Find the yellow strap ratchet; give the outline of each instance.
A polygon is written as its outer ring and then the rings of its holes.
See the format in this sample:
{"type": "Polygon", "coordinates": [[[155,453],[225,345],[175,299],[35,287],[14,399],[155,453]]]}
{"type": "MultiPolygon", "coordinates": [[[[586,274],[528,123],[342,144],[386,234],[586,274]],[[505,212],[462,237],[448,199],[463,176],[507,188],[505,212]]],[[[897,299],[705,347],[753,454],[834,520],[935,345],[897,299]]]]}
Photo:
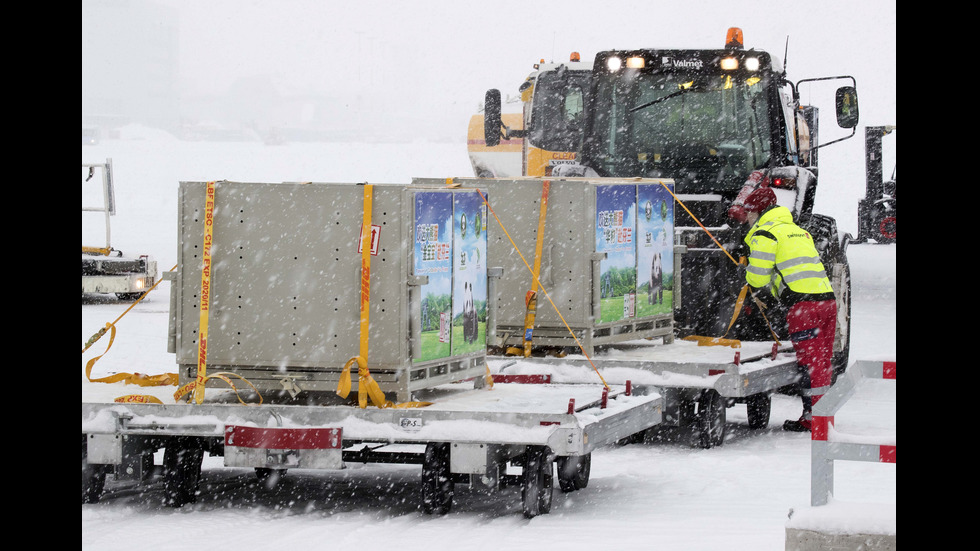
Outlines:
{"type": "Polygon", "coordinates": [[[385,395],[371,375],[367,363],[369,349],[370,273],[372,232],[371,216],[373,204],[373,185],[365,183],[364,188],[362,223],[360,238],[361,246],[361,278],[360,303],[359,354],[346,362],[341,373],[336,393],[343,398],[348,397],[352,384],[351,366],[356,363],[358,370],[358,403],[360,408],[367,408],[368,398],[377,408],[399,408],[422,407],[432,404],[428,402],[407,402],[397,404],[386,399],[385,395]]]}
{"type": "Polygon", "coordinates": [[[492,214],[503,232],[511,243],[514,249],[532,275],[536,283],[540,286],[542,291],[568,331],[569,333],[589,362],[605,388],[609,390],[609,386],[598,370],[591,358],[585,351],[584,347],[581,343],[568,324],[544,287],[540,282],[531,267],[507,230],[500,220],[482,192],[478,188],[476,189],[487,208],[491,215],[492,214]]]}
{"type": "Polygon", "coordinates": [[[102,354],[91,359],[86,363],[86,377],[91,382],[114,383],[119,382],[123,382],[127,384],[135,384],[139,386],[164,386],[177,384],[177,374],[173,373],[169,373],[156,375],[146,375],[138,373],[120,373],[96,379],[91,379],[91,371],[95,363],[107,353],[113,344],[116,333],[116,328],[114,324],[107,324],[103,330],[108,329],[110,333],[110,339],[105,351],[102,354]]]}
{"type": "Polygon", "coordinates": [[[545,225],[550,187],[550,181],[545,179],[542,183],[542,193],[539,208],[539,216],[536,239],[534,265],[532,272],[532,286],[526,297],[526,312],[524,328],[523,357],[530,357],[532,349],[532,336],[536,313],[537,291],[539,284],[539,280],[545,225]]]}

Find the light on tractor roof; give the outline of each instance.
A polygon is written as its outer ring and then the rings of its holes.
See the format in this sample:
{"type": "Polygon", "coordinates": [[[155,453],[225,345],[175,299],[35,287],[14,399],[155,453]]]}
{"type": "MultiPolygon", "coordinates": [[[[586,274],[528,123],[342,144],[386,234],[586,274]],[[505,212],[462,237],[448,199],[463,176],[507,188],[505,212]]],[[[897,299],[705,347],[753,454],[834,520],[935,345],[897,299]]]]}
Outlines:
{"type": "Polygon", "coordinates": [[[738,60],[734,57],[726,57],[720,60],[720,65],[721,69],[726,71],[730,70],[734,70],[738,68],[738,60]]]}
{"type": "Polygon", "coordinates": [[[727,32],[725,48],[742,49],[744,44],[743,34],[741,29],[737,27],[730,27],[727,32]]]}
{"type": "Polygon", "coordinates": [[[606,60],[607,69],[612,72],[616,72],[621,69],[622,65],[622,60],[618,57],[614,56],[610,57],[606,60]]]}
{"type": "Polygon", "coordinates": [[[627,68],[639,69],[645,67],[645,60],[641,57],[636,56],[627,58],[626,64],[627,68]]]}
{"type": "Polygon", "coordinates": [[[580,56],[579,52],[572,52],[570,55],[570,59],[568,59],[572,62],[579,62],[580,60],[580,56]]]}
{"type": "Polygon", "coordinates": [[[747,70],[752,71],[758,71],[760,64],[758,57],[749,57],[744,60],[744,65],[747,70]]]}

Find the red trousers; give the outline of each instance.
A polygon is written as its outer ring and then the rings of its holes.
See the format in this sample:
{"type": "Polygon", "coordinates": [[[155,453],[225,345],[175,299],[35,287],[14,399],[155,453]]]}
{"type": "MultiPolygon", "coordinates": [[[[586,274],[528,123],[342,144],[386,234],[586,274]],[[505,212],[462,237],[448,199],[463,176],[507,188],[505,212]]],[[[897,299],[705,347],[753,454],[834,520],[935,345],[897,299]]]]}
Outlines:
{"type": "Polygon", "coordinates": [[[804,409],[804,415],[808,417],[813,404],[817,402],[828,390],[832,382],[832,370],[833,348],[836,325],[836,303],[833,299],[823,301],[804,301],[791,306],[787,314],[787,324],[797,357],[798,366],[800,370],[804,409]]]}

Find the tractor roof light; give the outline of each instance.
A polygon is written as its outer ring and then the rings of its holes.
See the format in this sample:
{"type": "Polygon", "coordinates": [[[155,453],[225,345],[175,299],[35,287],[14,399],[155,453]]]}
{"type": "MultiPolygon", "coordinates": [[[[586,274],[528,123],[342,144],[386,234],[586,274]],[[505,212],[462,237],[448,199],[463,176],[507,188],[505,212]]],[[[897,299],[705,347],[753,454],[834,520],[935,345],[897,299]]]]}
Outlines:
{"type": "Polygon", "coordinates": [[[758,71],[760,66],[759,58],[755,57],[747,57],[744,61],[744,66],[746,70],[751,71],[758,71]]]}
{"type": "Polygon", "coordinates": [[[737,69],[739,65],[737,58],[733,57],[726,57],[721,59],[720,63],[720,67],[722,70],[729,71],[737,69]]]}
{"type": "Polygon", "coordinates": [[[572,52],[570,55],[570,59],[568,59],[572,62],[577,62],[581,61],[579,52],[572,52]]]}
{"type": "Polygon", "coordinates": [[[641,69],[645,67],[645,58],[637,56],[633,56],[626,59],[626,68],[637,69],[641,69]]]}
{"type": "Polygon", "coordinates": [[[614,56],[607,58],[606,63],[607,69],[611,72],[615,72],[619,71],[622,67],[622,59],[617,56],[614,56]]]}
{"type": "Polygon", "coordinates": [[[743,49],[744,45],[743,33],[741,29],[737,27],[730,27],[727,32],[726,37],[726,42],[725,47],[731,49],[743,49]]]}

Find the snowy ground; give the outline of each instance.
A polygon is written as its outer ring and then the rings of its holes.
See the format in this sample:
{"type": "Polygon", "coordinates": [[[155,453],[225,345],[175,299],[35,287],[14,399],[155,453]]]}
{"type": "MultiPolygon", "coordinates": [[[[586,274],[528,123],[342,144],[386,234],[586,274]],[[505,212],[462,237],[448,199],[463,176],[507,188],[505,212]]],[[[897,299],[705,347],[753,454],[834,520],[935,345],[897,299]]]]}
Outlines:
{"type": "MultiPolygon", "coordinates": [[[[519,487],[488,497],[459,485],[453,510],[447,516],[431,517],[419,511],[419,466],[352,465],[340,472],[292,471],[275,490],[256,487],[251,470],[222,468],[222,457],[206,457],[199,503],[179,509],[164,507],[161,492],[116,492],[99,504],[82,505],[82,548],[98,550],[159,549],[197,548],[246,550],[271,548],[336,549],[359,545],[391,545],[401,549],[606,549],[621,546],[675,550],[783,550],[789,510],[796,509],[795,520],[843,530],[895,533],[897,488],[896,464],[837,462],[834,502],[822,511],[810,510],[810,435],[782,432],[782,420],[800,416],[799,399],[776,395],[770,428],[757,431],[747,429],[744,405],[728,410],[728,435],[724,446],[704,451],[681,444],[657,442],[605,448],[593,454],[591,481],[586,489],[567,495],[556,490],[552,513],[527,520],[521,515],[519,487]]],[[[178,141],[153,131],[130,129],[121,138],[82,148],[83,164],[113,159],[119,212],[112,220],[112,245],[128,255],[151,254],[164,272],[176,263],[176,199],[179,180],[291,181],[408,183],[413,176],[436,177],[469,176],[470,170],[463,144],[294,144],[275,146],[178,141]]],[[[852,359],[896,359],[896,245],[852,245],[849,251],[853,280],[852,359]]],[[[97,363],[93,378],[117,372],[161,373],[175,371],[174,356],[165,352],[169,285],[165,282],[120,320],[113,349],[97,363]]],[[[880,381],[864,385],[836,417],[838,429],[895,435],[896,383],[880,381]]],[[[843,177],[822,179],[817,209],[837,217],[842,230],[856,234],[856,198],[863,196],[863,145],[856,138],[840,156],[851,160],[843,177]]],[[[82,297],[82,343],[125,311],[129,305],[108,297],[82,297]]],[[[104,238],[98,219],[83,216],[83,242],[99,245],[104,238]]],[[[99,385],[99,391],[114,396],[141,391],[121,385],[99,385]]],[[[105,350],[106,337],[82,357],[84,392],[84,362],[105,350]]]]}

